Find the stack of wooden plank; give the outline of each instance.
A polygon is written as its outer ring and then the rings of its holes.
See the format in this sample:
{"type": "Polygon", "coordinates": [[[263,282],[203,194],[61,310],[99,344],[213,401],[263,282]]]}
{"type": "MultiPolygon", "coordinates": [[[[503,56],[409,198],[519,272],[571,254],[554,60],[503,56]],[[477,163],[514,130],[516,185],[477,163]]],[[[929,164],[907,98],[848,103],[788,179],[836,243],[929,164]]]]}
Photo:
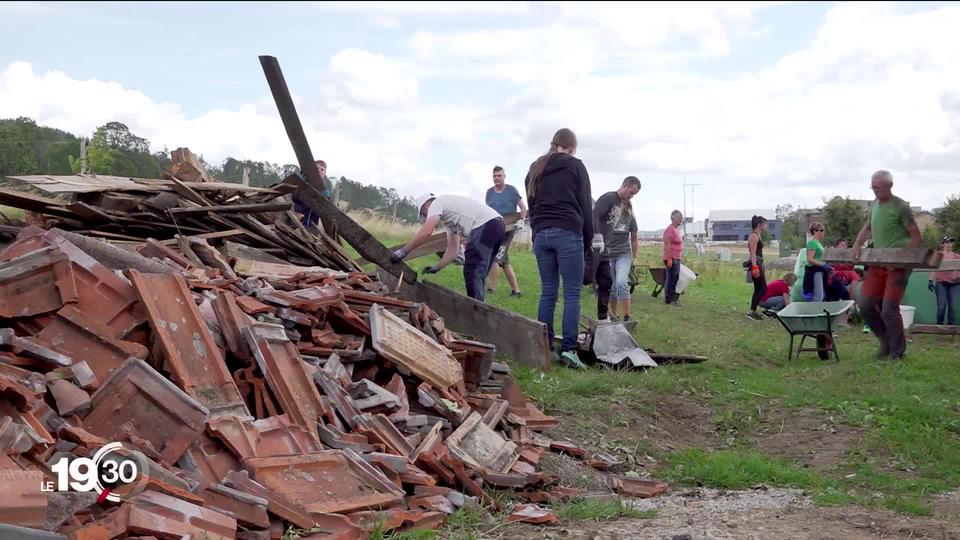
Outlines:
{"type": "MultiPolygon", "coordinates": [[[[237,244],[259,248],[265,252],[295,264],[324,267],[344,271],[357,271],[358,267],[341,247],[324,234],[308,232],[293,211],[291,194],[296,188],[296,183],[281,183],[269,188],[250,187],[238,184],[208,181],[209,176],[187,166],[190,162],[179,162],[177,170],[199,180],[187,182],[170,173],[166,179],[146,179],[96,175],[52,176],[7,176],[0,192],[0,204],[43,216],[46,225],[118,242],[141,243],[148,239],[155,239],[168,246],[177,244],[177,237],[190,235],[219,244],[226,238],[237,244]]],[[[7,223],[3,231],[15,236],[17,228],[15,223],[7,223]]]]}

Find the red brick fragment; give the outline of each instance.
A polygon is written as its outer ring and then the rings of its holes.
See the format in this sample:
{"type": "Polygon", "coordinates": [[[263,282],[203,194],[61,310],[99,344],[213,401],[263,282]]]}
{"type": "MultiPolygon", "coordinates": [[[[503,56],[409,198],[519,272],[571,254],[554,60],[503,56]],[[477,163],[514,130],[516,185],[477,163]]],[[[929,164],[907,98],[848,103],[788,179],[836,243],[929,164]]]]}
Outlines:
{"type": "Polygon", "coordinates": [[[665,492],[669,486],[665,483],[657,480],[652,480],[634,479],[620,476],[622,477],[608,477],[607,482],[609,487],[619,494],[632,497],[645,498],[649,498],[657,496],[665,492]]]}
{"type": "Polygon", "coordinates": [[[554,524],[558,522],[557,516],[551,511],[536,504],[517,504],[514,508],[513,512],[507,517],[506,522],[520,522],[532,524],[554,524]]]}

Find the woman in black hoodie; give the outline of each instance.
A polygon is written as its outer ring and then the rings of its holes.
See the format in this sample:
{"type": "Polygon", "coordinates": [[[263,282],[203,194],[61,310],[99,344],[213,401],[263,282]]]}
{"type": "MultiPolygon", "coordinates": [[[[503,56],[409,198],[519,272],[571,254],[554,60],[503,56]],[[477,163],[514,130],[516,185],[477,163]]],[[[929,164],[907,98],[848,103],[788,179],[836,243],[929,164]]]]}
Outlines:
{"type": "Polygon", "coordinates": [[[594,241],[590,180],[586,169],[581,160],[574,157],[577,146],[576,136],[571,130],[564,128],[557,131],[552,140],[549,151],[532,164],[525,180],[534,250],[541,278],[541,294],[537,319],[547,324],[549,339],[552,348],[554,336],[554,318],[560,282],[562,278],[564,303],[562,321],[563,340],[557,360],[571,367],[583,367],[576,353],[581,291],[584,269],[585,246],[594,241]]]}

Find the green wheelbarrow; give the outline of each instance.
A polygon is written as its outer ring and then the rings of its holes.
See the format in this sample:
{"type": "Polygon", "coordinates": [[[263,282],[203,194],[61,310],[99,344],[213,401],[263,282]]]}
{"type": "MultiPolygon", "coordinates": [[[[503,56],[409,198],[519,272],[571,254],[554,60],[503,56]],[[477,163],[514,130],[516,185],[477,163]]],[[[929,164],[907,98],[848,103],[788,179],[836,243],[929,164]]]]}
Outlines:
{"type": "Polygon", "coordinates": [[[790,337],[788,352],[788,360],[792,360],[794,356],[794,340],[795,336],[801,336],[800,343],[796,351],[796,358],[802,352],[817,352],[819,359],[828,360],[832,354],[835,359],[839,361],[839,355],[833,335],[834,326],[838,318],[843,315],[854,306],[853,300],[830,302],[793,302],[776,314],[776,318],[787,331],[790,337]],[[807,337],[815,338],[817,344],[816,348],[803,348],[804,342],[807,337]]]}

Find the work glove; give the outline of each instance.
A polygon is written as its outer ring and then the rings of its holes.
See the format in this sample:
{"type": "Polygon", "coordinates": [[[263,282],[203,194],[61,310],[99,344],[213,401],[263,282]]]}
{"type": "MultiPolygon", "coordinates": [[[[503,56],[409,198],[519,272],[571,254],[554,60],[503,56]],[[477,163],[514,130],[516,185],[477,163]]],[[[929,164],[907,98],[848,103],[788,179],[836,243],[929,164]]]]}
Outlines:
{"type": "Polygon", "coordinates": [[[666,268],[671,269],[672,269],[673,265],[673,261],[672,258],[668,258],[663,260],[666,267],[666,268]]]}
{"type": "Polygon", "coordinates": [[[832,271],[832,267],[826,262],[821,265],[822,270],[823,268],[824,273],[831,273],[832,271]]]}
{"type": "Polygon", "coordinates": [[[390,262],[396,264],[401,262],[408,254],[407,250],[402,247],[393,252],[390,258],[390,262]]]}
{"type": "Polygon", "coordinates": [[[605,247],[603,236],[602,234],[595,234],[592,241],[591,247],[594,252],[602,252],[605,247]]]}
{"type": "Polygon", "coordinates": [[[439,272],[439,267],[438,269],[436,265],[431,265],[424,267],[422,271],[423,274],[434,274],[438,272],[439,272]]]}
{"type": "Polygon", "coordinates": [[[933,281],[934,280],[928,280],[928,290],[931,292],[935,292],[935,285],[933,281]]]}
{"type": "Polygon", "coordinates": [[[761,275],[760,271],[760,267],[757,265],[752,265],[751,270],[751,274],[754,279],[758,279],[761,275]]]}

